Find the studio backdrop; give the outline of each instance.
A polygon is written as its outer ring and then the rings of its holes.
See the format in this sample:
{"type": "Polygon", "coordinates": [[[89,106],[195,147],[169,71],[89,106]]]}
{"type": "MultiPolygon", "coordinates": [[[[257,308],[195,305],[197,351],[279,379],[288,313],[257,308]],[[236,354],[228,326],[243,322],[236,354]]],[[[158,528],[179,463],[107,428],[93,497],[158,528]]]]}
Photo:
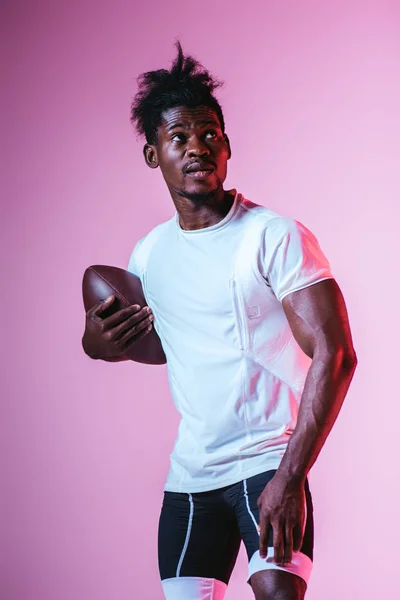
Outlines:
{"type": "MultiPolygon", "coordinates": [[[[235,188],[250,200],[301,221],[314,232],[328,258],[347,303],[359,365],[341,414],[310,476],[315,509],[315,560],[307,600],[394,599],[398,596],[399,485],[398,450],[400,407],[397,383],[398,363],[400,98],[400,4],[395,1],[227,1],[179,2],[2,0],[2,133],[4,182],[1,201],[2,286],[1,501],[1,595],[2,600],[162,600],[157,563],[157,528],[164,482],[179,419],[168,390],[166,367],[92,361],[80,347],[85,323],[80,280],[89,264],[108,264],[126,268],[136,240],[176,212],[159,170],[147,169],[142,154],[143,140],[137,139],[129,121],[130,103],[137,89],[136,77],[144,71],[169,67],[175,55],[175,40],[225,84],[218,92],[232,146],[226,189],[235,188]]],[[[251,588],[246,584],[247,560],[242,548],[226,596],[227,600],[252,599],[251,588]]]]}

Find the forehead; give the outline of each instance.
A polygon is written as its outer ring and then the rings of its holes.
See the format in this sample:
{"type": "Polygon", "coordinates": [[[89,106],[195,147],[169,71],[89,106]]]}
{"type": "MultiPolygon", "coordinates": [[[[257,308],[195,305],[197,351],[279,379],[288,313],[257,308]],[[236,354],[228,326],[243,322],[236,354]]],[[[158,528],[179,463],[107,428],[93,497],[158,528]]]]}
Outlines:
{"type": "Polygon", "coordinates": [[[166,132],[170,131],[174,126],[193,127],[208,124],[216,126],[220,126],[219,118],[214,110],[205,106],[200,106],[193,108],[180,106],[171,108],[163,112],[160,128],[166,132]]]}

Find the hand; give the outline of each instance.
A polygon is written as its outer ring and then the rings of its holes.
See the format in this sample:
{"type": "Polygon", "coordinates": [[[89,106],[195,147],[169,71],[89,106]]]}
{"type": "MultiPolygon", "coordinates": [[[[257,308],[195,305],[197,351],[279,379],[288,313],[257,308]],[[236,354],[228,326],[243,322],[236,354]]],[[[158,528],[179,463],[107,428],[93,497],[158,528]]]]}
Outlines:
{"type": "Polygon", "coordinates": [[[83,347],[85,352],[92,358],[110,359],[118,356],[122,354],[132,345],[137,342],[150,332],[154,317],[150,308],[146,306],[142,308],[138,305],[133,305],[122,309],[110,316],[102,319],[101,316],[111,305],[116,297],[111,296],[86,312],[86,326],[82,342],[83,347]]]}
{"type": "Polygon", "coordinates": [[[305,513],[305,503],[304,480],[291,480],[277,472],[266,486],[257,501],[260,518],[259,528],[260,534],[260,556],[266,559],[271,528],[273,532],[274,561],[278,566],[283,566],[292,560],[293,551],[299,551],[302,545],[304,533],[305,513]]]}

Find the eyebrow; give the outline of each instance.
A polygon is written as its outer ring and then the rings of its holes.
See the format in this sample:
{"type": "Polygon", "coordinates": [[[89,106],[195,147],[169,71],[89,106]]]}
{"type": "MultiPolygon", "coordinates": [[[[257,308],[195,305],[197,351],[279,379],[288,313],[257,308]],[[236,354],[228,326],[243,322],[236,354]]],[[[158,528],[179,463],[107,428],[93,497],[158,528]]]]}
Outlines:
{"type": "MultiPolygon", "coordinates": [[[[210,119],[206,120],[202,120],[197,123],[201,126],[208,125],[212,125],[215,127],[220,127],[220,124],[214,119],[210,119]]],[[[172,131],[173,129],[178,128],[188,128],[186,127],[188,126],[183,123],[176,123],[169,127],[167,130],[168,133],[172,131]]]]}

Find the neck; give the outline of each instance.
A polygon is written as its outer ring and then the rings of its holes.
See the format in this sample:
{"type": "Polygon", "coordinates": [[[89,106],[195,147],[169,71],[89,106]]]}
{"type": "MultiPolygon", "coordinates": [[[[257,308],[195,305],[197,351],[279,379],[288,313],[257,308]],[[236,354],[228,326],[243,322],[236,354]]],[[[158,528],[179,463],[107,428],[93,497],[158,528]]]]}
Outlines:
{"type": "Polygon", "coordinates": [[[235,196],[222,188],[208,195],[193,194],[185,194],[184,196],[174,193],[172,197],[179,216],[179,224],[183,230],[195,230],[213,226],[225,218],[232,206],[235,196]]]}

